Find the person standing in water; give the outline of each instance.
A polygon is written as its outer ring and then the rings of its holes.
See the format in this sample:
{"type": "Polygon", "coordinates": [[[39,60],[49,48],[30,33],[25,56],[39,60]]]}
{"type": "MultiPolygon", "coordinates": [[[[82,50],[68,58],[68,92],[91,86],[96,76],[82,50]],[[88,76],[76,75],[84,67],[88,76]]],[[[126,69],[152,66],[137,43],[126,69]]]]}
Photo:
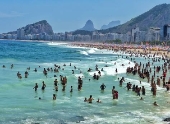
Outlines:
{"type": "Polygon", "coordinates": [[[117,74],[118,72],[117,67],[115,71],[117,74]]]}
{"type": "Polygon", "coordinates": [[[53,100],[56,100],[56,94],[53,94],[53,100]]]}
{"type": "Polygon", "coordinates": [[[39,84],[35,83],[35,87],[32,89],[36,89],[34,90],[37,91],[38,85],[39,84]]]}
{"type": "Polygon", "coordinates": [[[73,87],[71,86],[70,94],[71,93],[73,92],[73,87]]]}
{"type": "Polygon", "coordinates": [[[104,82],[100,87],[103,92],[106,87],[104,84],[104,82]]]}
{"type": "Polygon", "coordinates": [[[46,85],[43,80],[42,84],[43,82],[42,89],[43,90],[45,90],[46,85]]]}
{"type": "Polygon", "coordinates": [[[92,95],[90,95],[90,98],[88,100],[89,103],[93,103],[92,102],[94,99],[93,100],[92,95]]]}
{"type": "Polygon", "coordinates": [[[115,91],[115,86],[113,86],[112,91],[112,95],[114,100],[115,98],[115,93],[114,95],[115,91]]]}

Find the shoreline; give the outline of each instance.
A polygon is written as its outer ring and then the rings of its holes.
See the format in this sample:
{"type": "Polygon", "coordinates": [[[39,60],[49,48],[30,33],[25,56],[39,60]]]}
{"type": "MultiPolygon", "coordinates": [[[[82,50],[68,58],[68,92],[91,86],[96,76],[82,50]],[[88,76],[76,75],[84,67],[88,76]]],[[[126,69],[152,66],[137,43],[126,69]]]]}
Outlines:
{"type": "Polygon", "coordinates": [[[88,41],[84,42],[80,41],[51,41],[35,40],[23,40],[7,39],[0,39],[0,41],[6,40],[26,42],[33,42],[50,43],[65,43],[71,46],[76,46],[81,47],[92,48],[103,49],[115,51],[123,51],[127,52],[131,54],[140,54],[144,55],[151,54],[161,56],[165,58],[170,58],[170,48],[169,46],[165,47],[158,45],[151,45],[153,46],[145,45],[129,44],[115,44],[100,42],[88,41]]]}
{"type": "Polygon", "coordinates": [[[136,44],[130,45],[126,45],[114,44],[98,43],[86,43],[88,42],[84,43],[74,42],[75,43],[71,43],[71,46],[85,47],[90,48],[104,49],[114,51],[123,51],[127,52],[131,54],[139,54],[146,55],[151,54],[161,56],[165,58],[170,58],[170,53],[169,48],[162,47],[158,46],[150,47],[145,47],[144,49],[143,45],[134,45],[136,44]]]}

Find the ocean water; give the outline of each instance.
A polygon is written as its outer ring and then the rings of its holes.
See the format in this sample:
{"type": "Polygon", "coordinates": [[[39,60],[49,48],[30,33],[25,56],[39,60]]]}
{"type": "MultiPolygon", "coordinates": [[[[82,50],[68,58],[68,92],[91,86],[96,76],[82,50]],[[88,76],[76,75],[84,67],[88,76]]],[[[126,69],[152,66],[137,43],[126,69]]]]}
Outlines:
{"type": "MultiPolygon", "coordinates": [[[[163,88],[157,86],[157,96],[153,97],[150,91],[151,87],[146,80],[142,80],[138,76],[134,76],[130,74],[126,74],[126,67],[134,67],[134,61],[145,63],[152,60],[148,59],[133,57],[133,61],[117,56],[118,55],[126,55],[120,52],[116,53],[112,51],[104,50],[99,50],[95,48],[90,48],[71,46],[66,43],[58,42],[31,42],[15,41],[1,40],[0,43],[0,114],[0,123],[3,124],[67,124],[81,123],[86,124],[159,124],[166,123],[162,121],[165,117],[170,117],[170,103],[166,103],[170,101],[170,93],[163,88]],[[131,91],[127,91],[125,87],[127,82],[130,82],[139,86],[145,86],[146,91],[146,95],[141,97],[145,98],[143,101],[139,100],[141,98],[131,91]],[[63,92],[61,83],[59,81],[59,92],[54,91],[54,80],[57,79],[60,81],[60,75],[67,76],[66,92],[63,92]],[[48,73],[47,77],[43,75],[43,68],[54,68],[54,64],[60,65],[64,70],[60,69],[59,73],[49,72],[48,73]],[[104,69],[99,80],[93,80],[92,75],[96,73],[95,68],[97,64],[100,70],[102,68],[104,69]],[[114,85],[119,93],[119,100],[113,100],[111,92],[114,85]],[[78,80],[77,82],[78,76],[81,76],[83,80],[83,86],[81,91],[77,91],[78,80]],[[90,95],[93,95],[94,100],[92,104],[84,102],[85,97],[89,98],[90,95]],[[118,78],[126,77],[122,87],[119,86],[118,78]],[[101,93],[100,86],[103,82],[106,86],[105,91],[101,93]],[[44,92],[41,89],[42,85],[42,81],[44,81],[47,87],[44,92]],[[22,79],[17,79],[17,74],[18,70],[22,75],[22,79]],[[39,86],[36,93],[33,88],[36,82],[39,86]],[[24,78],[24,73],[27,70],[29,74],[28,78],[24,78]],[[52,100],[53,93],[57,95],[57,100],[52,100]],[[151,104],[155,101],[160,105],[156,107],[151,104]],[[74,66],[76,66],[75,74],[72,74],[72,70],[74,70],[74,66]],[[73,86],[73,93],[70,93],[70,87],[73,86]],[[98,103],[96,102],[99,97],[102,103],[98,103]],[[88,68],[92,68],[92,72],[87,72],[88,68]],[[114,73],[116,68],[118,69],[118,74],[114,73]],[[15,64],[13,68],[10,68],[11,64],[15,64]],[[6,68],[2,68],[2,64],[6,66],[6,68]],[[37,72],[32,71],[37,68],[37,72]],[[138,83],[140,79],[142,84],[138,83]],[[117,65],[113,65],[116,61],[117,65]],[[68,66],[71,62],[72,66],[68,66]],[[62,65],[66,63],[66,67],[62,65]],[[26,69],[30,66],[30,70],[26,69]],[[53,76],[57,74],[57,78],[53,76]],[[41,96],[41,100],[37,99],[41,96]],[[121,66],[123,64],[126,66],[121,66]]],[[[162,63],[156,62],[155,65],[159,65],[162,63]]]]}

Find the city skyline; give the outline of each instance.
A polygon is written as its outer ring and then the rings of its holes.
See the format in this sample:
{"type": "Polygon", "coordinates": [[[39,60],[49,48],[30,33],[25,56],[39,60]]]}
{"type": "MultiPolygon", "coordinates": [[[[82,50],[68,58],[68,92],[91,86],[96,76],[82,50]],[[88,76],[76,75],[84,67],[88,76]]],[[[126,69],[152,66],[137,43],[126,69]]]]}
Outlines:
{"type": "Polygon", "coordinates": [[[108,1],[100,0],[92,0],[94,1],[86,0],[87,1],[83,0],[82,1],[76,0],[71,1],[71,0],[64,1],[42,0],[44,1],[36,0],[37,1],[32,0],[28,1],[16,0],[7,0],[5,1],[0,1],[1,6],[0,13],[0,33],[3,33],[11,31],[15,31],[15,30],[24,26],[27,24],[31,24],[37,21],[43,20],[47,20],[53,28],[53,31],[57,33],[58,32],[73,31],[77,29],[82,28],[87,20],[92,20],[96,29],[100,29],[102,25],[107,24],[112,21],[119,20],[120,20],[122,24],[139,15],[149,10],[155,6],[161,4],[165,3],[169,3],[169,1],[167,0],[155,0],[153,4],[153,0],[149,0],[139,1],[137,2],[134,0],[129,1],[125,0],[117,1],[119,0],[106,0],[108,1]]]}

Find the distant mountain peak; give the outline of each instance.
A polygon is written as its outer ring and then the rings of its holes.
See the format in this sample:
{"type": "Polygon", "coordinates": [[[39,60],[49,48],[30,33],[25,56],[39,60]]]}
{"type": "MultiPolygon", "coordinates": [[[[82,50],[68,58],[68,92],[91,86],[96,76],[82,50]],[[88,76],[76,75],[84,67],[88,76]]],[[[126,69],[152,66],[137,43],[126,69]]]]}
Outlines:
{"type": "Polygon", "coordinates": [[[116,21],[111,21],[108,25],[104,25],[100,28],[102,29],[106,29],[114,27],[120,25],[120,21],[118,20],[116,21]]]}
{"type": "Polygon", "coordinates": [[[92,23],[92,24],[94,23],[90,20],[89,20],[85,23],[92,23]]]}
{"type": "Polygon", "coordinates": [[[94,25],[92,21],[90,20],[88,20],[83,28],[79,29],[79,30],[92,31],[96,30],[94,27],[94,25]]]}

